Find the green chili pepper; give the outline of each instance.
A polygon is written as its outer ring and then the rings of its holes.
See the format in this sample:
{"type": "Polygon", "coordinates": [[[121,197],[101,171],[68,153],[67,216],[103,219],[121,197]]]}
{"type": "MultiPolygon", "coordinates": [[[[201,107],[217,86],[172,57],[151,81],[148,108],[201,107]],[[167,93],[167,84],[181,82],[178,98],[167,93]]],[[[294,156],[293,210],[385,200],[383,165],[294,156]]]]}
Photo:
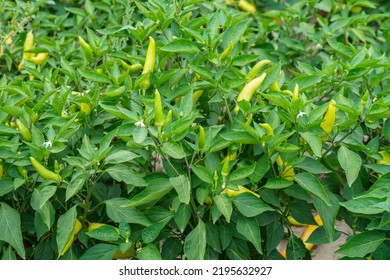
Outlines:
{"type": "Polygon", "coordinates": [[[92,61],[93,59],[93,51],[89,44],[80,36],[78,36],[78,40],[83,50],[85,57],[87,61],[92,61]]]}
{"type": "Polygon", "coordinates": [[[24,141],[31,142],[32,140],[32,138],[30,130],[18,119],[16,121],[16,125],[24,141]]]}
{"type": "Polygon", "coordinates": [[[29,158],[33,167],[37,171],[39,175],[45,179],[50,179],[55,181],[58,183],[60,183],[62,179],[61,179],[60,175],[53,172],[49,170],[45,167],[38,161],[33,157],[30,156],[29,158]]]}

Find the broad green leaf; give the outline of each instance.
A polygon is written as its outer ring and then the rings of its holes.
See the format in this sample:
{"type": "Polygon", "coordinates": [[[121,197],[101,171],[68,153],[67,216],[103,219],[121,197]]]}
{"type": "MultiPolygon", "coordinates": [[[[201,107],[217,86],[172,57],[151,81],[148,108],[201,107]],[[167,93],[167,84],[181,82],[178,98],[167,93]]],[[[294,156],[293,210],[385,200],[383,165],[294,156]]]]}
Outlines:
{"type": "Polygon", "coordinates": [[[77,194],[84,185],[86,180],[86,176],[84,172],[82,171],[81,171],[74,174],[66,189],[66,197],[65,201],[67,201],[72,197],[77,194]]]}
{"type": "Polygon", "coordinates": [[[218,209],[223,215],[226,219],[229,224],[230,220],[233,210],[232,203],[230,199],[226,195],[222,194],[218,195],[215,195],[213,199],[218,209]]]}
{"type": "Polygon", "coordinates": [[[334,241],[333,239],[335,234],[335,229],[334,229],[336,217],[337,217],[340,206],[339,202],[336,196],[332,193],[328,193],[329,198],[330,202],[330,206],[325,203],[320,199],[314,197],[314,205],[317,211],[320,216],[323,223],[323,225],[325,229],[326,236],[329,242],[330,243],[334,241]]]}
{"type": "Polygon", "coordinates": [[[336,252],[337,253],[345,255],[349,257],[364,257],[368,254],[376,250],[384,241],[389,240],[389,238],[386,238],[381,232],[377,231],[367,231],[356,235],[349,238],[346,243],[341,246],[336,252]]]}
{"type": "Polygon", "coordinates": [[[140,260],[162,260],[162,258],[158,248],[153,244],[149,244],[144,247],[138,252],[137,257],[140,260]]]}
{"type": "Polygon", "coordinates": [[[5,178],[0,180],[0,197],[1,197],[9,193],[14,190],[13,181],[5,178]]]}
{"type": "Polygon", "coordinates": [[[343,146],[341,146],[337,153],[338,161],[339,161],[341,166],[345,172],[347,179],[348,184],[350,187],[357,178],[359,174],[362,163],[362,160],[360,156],[356,153],[343,146]]]}
{"type": "Polygon", "coordinates": [[[221,243],[222,249],[225,250],[231,244],[233,236],[234,228],[228,226],[233,224],[226,224],[219,227],[219,232],[221,243]]]}
{"type": "Polygon", "coordinates": [[[140,156],[132,152],[124,150],[119,150],[109,154],[105,159],[105,161],[106,163],[115,164],[126,162],[128,162],[136,158],[139,158],[140,156]]]}
{"type": "Polygon", "coordinates": [[[315,174],[324,174],[332,172],[328,169],[321,163],[312,158],[308,157],[305,157],[304,160],[294,165],[295,168],[299,168],[304,170],[310,173],[315,174]]]}
{"type": "Polygon", "coordinates": [[[62,215],[59,218],[57,222],[57,232],[56,239],[58,251],[58,259],[62,254],[63,252],[65,247],[69,241],[69,240],[73,239],[73,231],[75,227],[77,218],[77,212],[76,205],[70,209],[62,215]]]}
{"type": "Polygon", "coordinates": [[[144,174],[133,171],[130,167],[123,164],[116,164],[106,169],[106,172],[108,172],[112,178],[119,182],[123,182],[127,184],[138,186],[146,186],[147,184],[143,178],[144,174]]]}
{"type": "Polygon", "coordinates": [[[113,244],[100,243],[98,244],[93,246],[87,249],[85,253],[80,257],[80,260],[112,260],[112,259],[114,255],[118,250],[118,246],[113,244]]]}
{"type": "Polygon", "coordinates": [[[182,232],[183,233],[191,217],[192,211],[192,209],[190,205],[184,204],[180,204],[179,208],[177,210],[174,215],[174,219],[181,233],[182,232]]]}
{"type": "Polygon", "coordinates": [[[108,225],[104,225],[100,227],[86,233],[90,238],[92,238],[103,241],[112,242],[117,241],[120,237],[119,233],[117,231],[114,226],[108,225]]]}
{"type": "Polygon", "coordinates": [[[16,251],[21,258],[25,259],[25,251],[24,247],[22,234],[21,229],[21,222],[19,213],[13,208],[4,202],[0,202],[0,240],[4,241],[11,245],[16,251]]]}
{"type": "Polygon", "coordinates": [[[186,155],[185,151],[183,149],[178,143],[171,141],[169,142],[165,142],[161,147],[162,152],[167,155],[175,159],[181,159],[185,157],[186,155]]]}
{"type": "Polygon", "coordinates": [[[221,135],[221,137],[227,141],[230,141],[242,144],[259,144],[259,140],[256,139],[246,131],[241,131],[233,132],[235,131],[231,132],[228,132],[221,135]]]}
{"type": "Polygon", "coordinates": [[[219,228],[216,224],[208,223],[206,225],[206,230],[207,244],[213,248],[216,252],[221,253],[221,244],[219,232],[219,228]]]}
{"type": "Polygon", "coordinates": [[[232,42],[234,46],[242,37],[248,25],[248,20],[245,20],[235,24],[227,29],[228,30],[224,32],[222,36],[222,45],[223,49],[226,49],[230,43],[231,42],[232,42]]]}
{"type": "Polygon", "coordinates": [[[129,201],[125,198],[114,198],[106,201],[105,200],[107,216],[112,220],[117,223],[124,221],[128,223],[141,224],[139,225],[147,226],[151,224],[146,217],[138,210],[134,207],[123,207],[123,205],[129,201]]]}
{"type": "Polygon", "coordinates": [[[340,205],[347,209],[348,211],[359,214],[365,214],[370,215],[377,214],[381,213],[385,211],[384,209],[380,207],[380,203],[384,202],[383,201],[383,200],[378,198],[365,196],[360,196],[362,197],[357,197],[350,200],[344,202],[340,202],[340,205]]]}
{"type": "Polygon", "coordinates": [[[175,260],[179,255],[182,252],[183,246],[179,238],[171,237],[165,240],[163,245],[162,246],[161,255],[164,260],[175,260]]]}
{"type": "Polygon", "coordinates": [[[142,230],[142,238],[143,242],[148,243],[150,243],[154,241],[158,236],[163,228],[165,227],[166,223],[164,222],[158,222],[160,223],[155,223],[151,225],[150,225],[142,230]]]}
{"type": "Polygon", "coordinates": [[[270,178],[266,181],[268,182],[263,186],[264,188],[273,189],[281,189],[286,188],[292,185],[294,183],[290,181],[282,178],[270,178]]]}
{"type": "Polygon", "coordinates": [[[185,255],[188,260],[203,260],[205,255],[206,248],[207,242],[206,235],[207,237],[206,230],[206,226],[204,222],[200,219],[199,220],[198,224],[186,237],[184,243],[184,251],[185,255]]]}
{"type": "Polygon", "coordinates": [[[87,70],[83,70],[79,69],[78,71],[83,77],[89,81],[100,83],[110,83],[110,81],[106,75],[97,73],[98,72],[87,70]]]}
{"type": "Polygon", "coordinates": [[[153,180],[152,180],[145,189],[131,198],[130,199],[125,205],[126,206],[134,207],[139,206],[158,201],[159,200],[168,193],[170,192],[170,191],[173,187],[169,179],[162,178],[158,178],[153,180]]]}
{"type": "Polygon", "coordinates": [[[286,249],[286,256],[288,260],[300,260],[305,259],[306,253],[307,251],[303,242],[301,238],[297,237],[294,233],[292,233],[288,241],[286,249]]]}
{"type": "Polygon", "coordinates": [[[254,171],[248,178],[252,181],[251,182],[255,183],[259,182],[268,171],[270,169],[269,158],[265,155],[264,155],[257,161],[255,170],[254,171]]]}
{"type": "Polygon", "coordinates": [[[262,213],[268,211],[276,211],[271,207],[269,206],[260,199],[253,195],[249,193],[242,193],[233,199],[233,203],[237,208],[240,213],[246,217],[254,217],[261,214],[262,213]]]}
{"type": "Polygon", "coordinates": [[[275,220],[274,222],[266,226],[266,238],[265,242],[266,250],[267,255],[271,255],[270,254],[280,243],[284,237],[285,233],[284,234],[284,229],[281,222],[279,220],[275,220]]]}
{"type": "Polygon", "coordinates": [[[133,136],[134,142],[139,144],[143,142],[146,138],[148,134],[148,131],[146,127],[140,126],[136,126],[133,131],[133,136]]]}
{"type": "Polygon", "coordinates": [[[236,227],[238,232],[244,236],[249,242],[251,242],[259,253],[262,254],[261,236],[260,231],[260,226],[256,218],[254,218],[240,217],[237,222],[237,223],[236,227]]]}
{"type": "Polygon", "coordinates": [[[207,184],[212,184],[214,183],[213,179],[213,175],[210,171],[210,170],[203,166],[197,165],[193,165],[191,168],[195,174],[197,176],[204,182],[209,183],[207,184]]]}
{"type": "Polygon", "coordinates": [[[178,194],[179,200],[180,202],[185,204],[189,204],[191,192],[191,186],[187,176],[185,175],[181,175],[177,177],[172,177],[169,179],[171,183],[175,189],[178,194]]]}
{"type": "Polygon", "coordinates": [[[195,43],[189,40],[183,39],[179,39],[172,41],[167,44],[160,49],[165,52],[182,53],[196,53],[200,51],[195,43]]]}
{"type": "Polygon", "coordinates": [[[34,189],[31,199],[31,205],[34,210],[38,210],[42,208],[45,203],[54,195],[57,189],[57,186],[51,185],[50,185],[34,189]]]}
{"type": "Polygon", "coordinates": [[[234,181],[241,180],[248,177],[249,176],[255,171],[256,167],[256,163],[252,164],[254,165],[247,166],[243,166],[239,167],[230,174],[228,178],[230,182],[231,181],[234,181]]]}
{"type": "Polygon", "coordinates": [[[304,132],[300,133],[301,137],[307,142],[315,155],[319,157],[322,157],[322,142],[320,137],[317,133],[311,132],[304,132]]]}
{"type": "Polygon", "coordinates": [[[326,203],[330,207],[331,203],[329,199],[328,194],[325,188],[320,181],[316,176],[310,173],[300,173],[295,175],[295,180],[301,187],[310,192],[326,203]]]}

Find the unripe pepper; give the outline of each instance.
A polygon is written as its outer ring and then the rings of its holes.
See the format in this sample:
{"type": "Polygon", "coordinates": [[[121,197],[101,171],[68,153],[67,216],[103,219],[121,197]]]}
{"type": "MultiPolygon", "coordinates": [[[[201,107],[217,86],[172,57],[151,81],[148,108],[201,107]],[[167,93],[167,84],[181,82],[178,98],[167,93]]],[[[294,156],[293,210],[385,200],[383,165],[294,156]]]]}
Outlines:
{"type": "Polygon", "coordinates": [[[125,62],[122,59],[121,62],[122,66],[126,68],[128,71],[129,69],[129,73],[134,73],[139,71],[143,68],[142,64],[137,63],[135,64],[130,65],[125,62]]]}
{"type": "Polygon", "coordinates": [[[326,141],[333,128],[335,121],[336,111],[336,107],[333,105],[337,103],[332,99],[330,102],[326,114],[325,112],[324,121],[320,124],[321,128],[325,131],[326,134],[321,138],[323,140],[321,141],[326,141]]]}
{"type": "Polygon", "coordinates": [[[219,59],[221,62],[225,60],[230,54],[232,50],[234,47],[234,45],[232,41],[231,40],[228,46],[221,54],[219,58],[219,59]]]}
{"type": "Polygon", "coordinates": [[[90,232],[99,228],[105,226],[113,227],[117,233],[120,234],[120,232],[118,228],[113,226],[102,223],[90,223],[88,227],[87,231],[90,232]]]}
{"type": "Polygon", "coordinates": [[[285,164],[279,155],[278,156],[276,160],[277,165],[282,169],[281,177],[285,179],[290,181],[294,181],[295,173],[293,167],[290,165],[285,164]]]}
{"type": "Polygon", "coordinates": [[[229,197],[233,198],[243,193],[250,193],[255,196],[259,198],[260,198],[260,195],[256,193],[251,190],[250,190],[243,186],[239,185],[238,188],[240,190],[234,190],[227,188],[221,193],[225,194],[229,197]]]}
{"type": "Polygon", "coordinates": [[[203,93],[205,91],[201,90],[198,90],[194,92],[193,97],[193,104],[196,104],[199,99],[203,93]]]}
{"type": "Polygon", "coordinates": [[[253,15],[256,13],[256,6],[252,4],[251,4],[245,0],[240,0],[238,4],[238,7],[242,10],[246,12],[248,12],[253,15]]]}
{"type": "Polygon", "coordinates": [[[16,119],[16,125],[24,141],[31,142],[32,140],[32,138],[30,130],[18,119],[16,119]]]}
{"type": "Polygon", "coordinates": [[[23,57],[24,59],[28,59],[32,57],[33,55],[33,53],[31,53],[25,52],[33,49],[34,43],[34,36],[32,31],[29,31],[26,36],[24,43],[23,50],[23,57]]]}
{"type": "Polygon", "coordinates": [[[37,65],[39,65],[43,63],[48,58],[49,54],[47,53],[39,53],[35,56],[33,56],[27,59],[27,60],[31,61],[37,65]]]}
{"type": "Polygon", "coordinates": [[[274,91],[281,91],[281,90],[276,80],[269,88],[274,91]]]}
{"type": "Polygon", "coordinates": [[[229,169],[230,157],[228,154],[228,157],[227,155],[223,161],[223,164],[221,172],[221,174],[224,180],[229,174],[229,169]]]}
{"type": "Polygon", "coordinates": [[[163,110],[162,105],[161,96],[158,90],[156,88],[155,93],[154,103],[155,117],[155,123],[160,133],[161,131],[161,129],[164,124],[163,110]]]}
{"type": "Polygon", "coordinates": [[[171,120],[172,118],[172,113],[173,115],[172,110],[169,110],[165,118],[164,122],[164,126],[168,124],[171,120]]]}
{"type": "Polygon", "coordinates": [[[73,234],[71,238],[70,238],[68,242],[65,246],[60,255],[61,256],[63,256],[69,249],[73,243],[77,238],[77,236],[82,227],[82,225],[80,221],[78,220],[76,220],[76,223],[73,230],[73,234]]]}
{"type": "Polygon", "coordinates": [[[29,158],[33,167],[37,171],[39,175],[45,179],[50,179],[55,181],[58,183],[60,183],[62,179],[61,179],[60,175],[53,172],[49,170],[45,167],[38,161],[33,157],[30,156],[29,158]]]}
{"type": "Polygon", "coordinates": [[[299,96],[299,88],[298,84],[295,84],[294,90],[292,94],[292,101],[298,100],[299,96]]]}
{"type": "Polygon", "coordinates": [[[80,111],[84,113],[87,116],[89,116],[91,112],[91,110],[90,106],[86,103],[83,103],[83,101],[80,105],[80,111]]]}
{"type": "Polygon", "coordinates": [[[3,169],[3,166],[0,162],[0,181],[3,177],[4,171],[3,169]]]}
{"type": "Polygon", "coordinates": [[[80,45],[81,45],[82,49],[83,49],[84,55],[87,61],[92,61],[93,59],[93,51],[89,44],[80,36],[78,36],[78,40],[80,45]]]}
{"type": "MultiPolygon", "coordinates": [[[[261,85],[263,82],[266,76],[266,73],[263,73],[263,74],[247,83],[244,87],[239,94],[237,98],[237,101],[245,100],[249,102],[256,91],[261,85]]],[[[237,105],[234,111],[237,115],[239,109],[237,105]]]]}
{"type": "Polygon", "coordinates": [[[253,67],[248,73],[246,76],[246,80],[250,81],[254,79],[258,74],[261,69],[265,66],[271,63],[271,61],[266,59],[258,62],[253,67]]]}
{"type": "Polygon", "coordinates": [[[206,143],[206,140],[204,128],[201,126],[199,126],[198,144],[198,147],[200,151],[203,151],[206,143]]]}
{"type": "Polygon", "coordinates": [[[270,136],[274,136],[274,132],[272,127],[269,124],[265,123],[259,123],[260,126],[263,127],[266,132],[267,135],[270,136]]]}
{"type": "MultiPolygon", "coordinates": [[[[382,159],[381,160],[377,160],[377,164],[381,164],[390,165],[390,153],[386,151],[380,151],[379,153],[382,157],[382,159]]],[[[378,177],[380,177],[383,175],[379,174],[378,177]]]]}
{"type": "Polygon", "coordinates": [[[148,76],[141,82],[140,86],[143,91],[145,91],[150,87],[151,83],[150,77],[150,73],[154,71],[155,63],[156,59],[155,46],[155,41],[150,35],[149,37],[149,45],[147,51],[144,65],[143,69],[142,74],[148,74],[148,76]]]}

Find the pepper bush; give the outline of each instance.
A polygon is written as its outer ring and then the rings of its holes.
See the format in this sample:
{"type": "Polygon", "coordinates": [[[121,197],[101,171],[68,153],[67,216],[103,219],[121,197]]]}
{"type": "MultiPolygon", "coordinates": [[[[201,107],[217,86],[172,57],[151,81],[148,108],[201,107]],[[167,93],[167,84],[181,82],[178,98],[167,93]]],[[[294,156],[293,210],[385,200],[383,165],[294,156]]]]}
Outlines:
{"type": "Polygon", "coordinates": [[[343,220],[354,232],[337,251],[345,259],[390,259],[390,93],[389,73],[390,13],[388,1],[335,0],[289,1],[248,1],[257,7],[255,12],[241,10],[238,1],[159,0],[145,1],[108,0],[94,1],[18,1],[0,2],[0,256],[5,259],[283,259],[278,244],[287,239],[286,259],[310,259],[311,255],[302,239],[291,230],[291,216],[300,223],[317,225],[313,216],[318,213],[322,221],[307,241],[313,244],[331,243],[344,234],[335,228],[335,220],[343,220]],[[251,98],[238,101],[238,96],[248,81],[248,72],[260,61],[268,60],[254,77],[265,73],[264,80],[251,98]],[[150,37],[156,42],[154,71],[142,74],[150,37]],[[22,57],[26,54],[50,54],[40,65],[22,57]],[[27,52],[23,48],[26,36],[31,31],[35,35],[34,47],[27,52]],[[59,181],[42,176],[42,168],[60,175],[59,181]],[[334,124],[327,112],[331,101],[335,108],[334,124]],[[30,156],[44,165],[40,169],[32,166],[30,156]],[[30,140],[16,123],[20,121],[31,135],[30,140]],[[141,83],[150,78],[150,87],[141,91],[141,83]],[[156,91],[161,95],[161,107],[155,106],[156,91]],[[162,109],[163,125],[158,119],[162,109]]]}

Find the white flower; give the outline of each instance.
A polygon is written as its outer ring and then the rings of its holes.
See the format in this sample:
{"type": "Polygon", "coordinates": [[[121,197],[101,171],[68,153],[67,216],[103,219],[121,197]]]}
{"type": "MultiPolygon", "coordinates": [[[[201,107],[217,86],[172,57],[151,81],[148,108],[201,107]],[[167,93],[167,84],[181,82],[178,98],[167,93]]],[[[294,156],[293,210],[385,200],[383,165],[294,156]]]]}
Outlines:
{"type": "Polygon", "coordinates": [[[42,147],[48,150],[50,150],[52,147],[52,141],[49,140],[45,142],[42,144],[42,147]]]}
{"type": "Polygon", "coordinates": [[[139,127],[145,127],[145,125],[143,121],[144,120],[141,120],[135,123],[135,125],[139,127]]]}
{"type": "Polygon", "coordinates": [[[299,112],[297,116],[298,118],[303,116],[308,114],[305,112],[301,112],[303,111],[299,112]]]}

